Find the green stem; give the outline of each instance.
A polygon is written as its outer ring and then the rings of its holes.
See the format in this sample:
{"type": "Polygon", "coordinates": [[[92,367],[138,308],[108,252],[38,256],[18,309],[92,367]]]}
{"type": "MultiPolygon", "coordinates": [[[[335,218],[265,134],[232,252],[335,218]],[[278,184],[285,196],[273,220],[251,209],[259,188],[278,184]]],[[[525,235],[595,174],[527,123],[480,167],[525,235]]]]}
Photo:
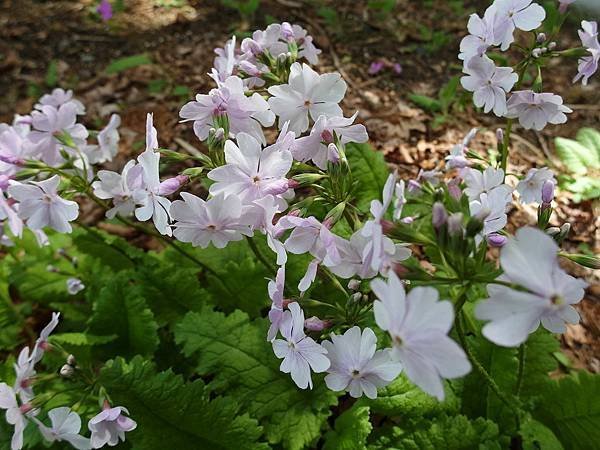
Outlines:
{"type": "Polygon", "coordinates": [[[260,250],[256,245],[252,238],[246,237],[249,246],[257,258],[273,276],[276,276],[277,270],[271,263],[263,254],[260,250]]]}
{"type": "Polygon", "coordinates": [[[526,347],[526,343],[524,343],[519,346],[518,355],[518,371],[517,380],[515,388],[515,396],[519,397],[523,382],[524,371],[525,361],[526,347]]]}

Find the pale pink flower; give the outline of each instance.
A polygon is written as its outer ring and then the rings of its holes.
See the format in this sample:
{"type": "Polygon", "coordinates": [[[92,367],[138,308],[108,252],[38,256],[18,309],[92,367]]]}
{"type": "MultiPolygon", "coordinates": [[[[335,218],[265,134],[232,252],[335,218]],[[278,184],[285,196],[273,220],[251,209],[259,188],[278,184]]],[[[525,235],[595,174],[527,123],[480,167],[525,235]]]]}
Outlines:
{"type": "Polygon", "coordinates": [[[469,202],[470,215],[475,216],[482,214],[487,214],[483,220],[484,227],[481,233],[485,236],[500,231],[507,224],[507,218],[506,209],[512,198],[511,192],[501,188],[497,188],[487,193],[481,193],[477,199],[469,202]]]}
{"type": "Polygon", "coordinates": [[[377,299],[373,306],[376,322],[381,329],[389,332],[393,342],[391,357],[401,363],[407,377],[424,391],[436,397],[440,400],[444,399],[443,379],[460,377],[465,375],[471,370],[471,366],[462,348],[447,336],[454,321],[453,303],[438,300],[440,294],[432,287],[414,287],[406,296],[403,285],[394,273],[390,273],[387,283],[380,279],[370,282],[377,299]]]}
{"type": "Polygon", "coordinates": [[[97,135],[98,145],[88,145],[85,150],[85,152],[91,164],[97,164],[111,161],[117,155],[119,146],[120,137],[118,129],[121,123],[120,115],[112,114],[108,124],[97,135]]]}
{"type": "Polygon", "coordinates": [[[376,350],[377,339],[371,328],[366,328],[361,332],[360,327],[354,326],[341,335],[331,334],[331,342],[326,340],[322,344],[327,351],[327,355],[331,362],[325,381],[329,389],[336,391],[346,390],[354,398],[360,398],[363,394],[372,399],[377,398],[377,388],[386,386],[400,374],[402,366],[391,359],[389,349],[383,350],[376,350]]]}
{"type": "Polygon", "coordinates": [[[496,169],[489,165],[485,170],[482,171],[477,169],[469,168],[464,173],[463,178],[467,187],[464,190],[465,194],[468,196],[469,200],[477,200],[482,193],[489,193],[494,190],[499,189],[505,193],[509,193],[513,190],[508,185],[504,184],[504,171],[501,169],[496,169]]]}
{"type": "Polygon", "coordinates": [[[13,435],[11,441],[11,450],[20,450],[23,446],[23,433],[27,425],[26,408],[24,404],[22,408],[19,405],[14,390],[5,383],[1,382],[0,385],[0,409],[6,410],[6,420],[9,425],[13,425],[14,427],[13,435]]]}
{"type": "Polygon", "coordinates": [[[267,336],[267,340],[271,342],[274,340],[284,319],[284,308],[283,304],[284,300],[285,280],[285,266],[283,266],[278,269],[275,280],[270,280],[268,284],[268,291],[272,304],[268,316],[270,323],[270,327],[267,336]]]}
{"type": "Polygon", "coordinates": [[[124,407],[106,407],[103,411],[98,414],[89,421],[88,427],[91,432],[91,447],[97,449],[106,445],[115,446],[121,441],[125,442],[125,433],[132,431],[137,428],[137,423],[125,414],[129,415],[128,410],[124,407]]]}
{"type": "Polygon", "coordinates": [[[564,124],[567,120],[565,113],[572,113],[571,109],[563,105],[563,100],[560,96],[550,93],[536,93],[530,90],[524,91],[517,91],[512,94],[507,103],[508,109],[507,118],[518,118],[520,123],[523,128],[528,129],[542,130],[548,123],[553,124],[564,124]]]}
{"type": "Polygon", "coordinates": [[[49,345],[48,343],[48,339],[50,335],[58,325],[60,316],[60,312],[53,312],[50,322],[43,328],[38,339],[36,340],[33,351],[31,352],[30,359],[34,364],[40,361],[42,358],[49,345]]]}
{"type": "Polygon", "coordinates": [[[297,302],[293,302],[288,305],[289,310],[284,312],[284,317],[281,324],[280,331],[284,339],[275,339],[272,344],[275,355],[279,358],[283,360],[280,366],[280,370],[285,373],[290,373],[293,380],[299,388],[304,389],[308,387],[312,389],[311,369],[316,373],[320,373],[325,371],[330,367],[330,362],[326,356],[327,350],[317,343],[311,338],[306,336],[304,332],[304,313],[297,302]]]}
{"type": "Polygon", "coordinates": [[[557,181],[554,177],[554,173],[547,166],[539,169],[535,168],[529,169],[526,175],[517,185],[516,189],[520,196],[519,198],[521,202],[525,204],[530,203],[542,203],[542,189],[545,182],[550,181],[556,185],[557,181]]]}
{"type": "Polygon", "coordinates": [[[268,101],[272,111],[279,117],[279,127],[281,128],[285,122],[290,122],[289,126],[290,130],[298,134],[307,130],[309,126],[309,113],[312,120],[317,120],[319,116],[333,117],[342,116],[342,111],[339,105],[345,94],[347,86],[339,73],[319,74],[305,64],[294,63],[291,67],[288,84],[273,86],[267,89],[272,96],[268,101]]]}
{"type": "Polygon", "coordinates": [[[33,419],[37,424],[41,434],[47,442],[60,442],[64,441],[69,443],[75,448],[81,450],[87,450],[91,448],[90,439],[82,436],[79,433],[81,429],[81,419],[78,414],[72,411],[67,407],[60,407],[50,410],[48,413],[52,426],[48,427],[37,419],[33,419]]]}
{"type": "Polygon", "coordinates": [[[45,94],[40,98],[38,103],[33,107],[36,109],[41,110],[43,105],[48,105],[57,108],[67,103],[71,103],[75,105],[75,110],[77,115],[85,115],[85,108],[83,104],[78,100],[73,97],[73,90],[65,90],[61,88],[56,88],[52,90],[51,94],[45,94]]]}
{"type": "Polygon", "coordinates": [[[101,170],[96,174],[99,180],[92,183],[95,196],[101,199],[112,199],[113,203],[113,207],[106,212],[106,217],[112,219],[118,214],[126,217],[132,214],[136,207],[134,197],[134,193],[143,186],[143,180],[142,178],[143,170],[141,165],[137,165],[135,161],[131,160],[124,167],[121,174],[114,172],[105,170],[101,170]]]}
{"type": "Polygon", "coordinates": [[[483,19],[476,14],[471,14],[467,26],[469,34],[462,39],[460,43],[460,53],[458,59],[468,62],[472,57],[484,55],[488,48],[495,44],[494,28],[496,11],[495,6],[492,5],[486,9],[483,19]]]}
{"type": "Polygon", "coordinates": [[[525,31],[531,31],[540,27],[546,16],[544,8],[531,0],[495,0],[494,4],[496,8],[496,16],[494,28],[496,42],[501,45],[501,50],[504,51],[508,49],[510,45],[514,40],[514,32],[516,28],[525,31]]]}
{"type": "Polygon", "coordinates": [[[583,85],[587,85],[589,78],[597,72],[600,59],[600,44],[598,40],[598,26],[596,21],[582,21],[581,25],[582,29],[578,32],[582,42],[583,47],[585,47],[590,54],[579,59],[578,64],[578,72],[573,81],[575,83],[581,79],[583,85]]]}

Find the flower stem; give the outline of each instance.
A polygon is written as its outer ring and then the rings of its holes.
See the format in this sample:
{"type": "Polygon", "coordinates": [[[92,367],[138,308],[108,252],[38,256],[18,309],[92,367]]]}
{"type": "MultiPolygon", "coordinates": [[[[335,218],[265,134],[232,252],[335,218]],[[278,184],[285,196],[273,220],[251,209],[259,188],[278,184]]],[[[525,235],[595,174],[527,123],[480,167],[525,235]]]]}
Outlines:
{"type": "Polygon", "coordinates": [[[276,276],[277,270],[265,256],[256,245],[252,238],[246,236],[246,239],[250,248],[253,252],[257,258],[273,276],[276,276]]]}
{"type": "Polygon", "coordinates": [[[526,347],[526,343],[524,343],[519,346],[518,355],[518,369],[517,380],[515,388],[515,396],[519,397],[523,382],[524,374],[525,361],[526,347]]]}

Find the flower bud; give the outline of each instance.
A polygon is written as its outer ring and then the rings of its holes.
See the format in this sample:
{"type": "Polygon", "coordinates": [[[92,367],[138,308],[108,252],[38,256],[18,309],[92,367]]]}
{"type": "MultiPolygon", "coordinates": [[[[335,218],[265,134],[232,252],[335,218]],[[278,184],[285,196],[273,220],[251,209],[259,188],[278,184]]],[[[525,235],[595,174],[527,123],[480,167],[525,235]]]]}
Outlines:
{"type": "Polygon", "coordinates": [[[346,202],[342,202],[337,205],[331,210],[329,212],[326,216],[323,222],[323,225],[329,224],[328,228],[330,229],[342,217],[346,207],[346,202]]]}
{"type": "Polygon", "coordinates": [[[9,182],[10,178],[8,176],[1,174],[0,175],[0,189],[5,190],[9,187],[9,182]]]}
{"type": "Polygon", "coordinates": [[[294,36],[293,29],[290,23],[284,21],[281,25],[281,37],[287,41],[290,41],[294,39],[294,36]]]}
{"type": "Polygon", "coordinates": [[[68,365],[73,366],[75,366],[76,362],[74,355],[70,354],[69,354],[66,361],[68,365]]]}
{"type": "Polygon", "coordinates": [[[447,224],[448,234],[451,236],[462,236],[464,231],[463,224],[463,213],[453,213],[448,217],[447,224]]]}
{"type": "Polygon", "coordinates": [[[224,140],[225,135],[225,131],[223,128],[219,128],[215,130],[213,135],[213,139],[220,141],[224,140]]]}
{"type": "Polygon", "coordinates": [[[334,142],[334,137],[332,133],[329,129],[324,129],[321,133],[321,138],[324,143],[329,144],[330,144],[334,142]]]}
{"type": "Polygon", "coordinates": [[[158,190],[158,194],[164,196],[173,194],[189,181],[189,177],[185,175],[177,175],[176,177],[170,178],[160,183],[158,190]]]}
{"type": "Polygon", "coordinates": [[[58,272],[58,268],[52,265],[47,265],[46,267],[46,271],[51,273],[55,273],[58,272]]]}
{"type": "Polygon", "coordinates": [[[495,247],[502,247],[506,244],[507,240],[507,237],[501,234],[497,233],[492,233],[487,236],[487,241],[490,246],[495,247]]]}
{"type": "Polygon", "coordinates": [[[547,37],[546,34],[542,32],[538,34],[536,39],[537,43],[541,43],[540,44],[546,41],[547,37]]]}
{"type": "Polygon", "coordinates": [[[22,414],[26,414],[34,409],[34,407],[31,403],[27,402],[29,403],[25,403],[20,406],[19,409],[22,414]]]}
{"type": "Polygon", "coordinates": [[[548,44],[548,50],[551,51],[555,50],[557,46],[557,43],[553,41],[548,44]]]}
{"type": "Polygon", "coordinates": [[[560,231],[559,235],[555,237],[555,241],[556,239],[558,243],[560,243],[569,235],[571,228],[571,226],[569,222],[565,223],[560,227],[560,231]]]}
{"type": "Polygon", "coordinates": [[[532,56],[535,58],[539,58],[542,54],[542,49],[540,48],[536,48],[532,50],[531,55],[532,56]]]}
{"type": "Polygon", "coordinates": [[[382,227],[382,231],[385,235],[389,235],[394,229],[395,227],[394,223],[388,220],[384,219],[380,221],[380,223],[382,227]]]}
{"type": "Polygon", "coordinates": [[[412,224],[414,221],[414,217],[410,216],[408,216],[401,219],[401,222],[405,224],[412,224]]]}
{"type": "Polygon", "coordinates": [[[542,202],[548,204],[550,204],[554,198],[554,187],[555,189],[554,183],[550,180],[546,180],[543,185],[542,188],[542,202]]]}
{"type": "Polygon", "coordinates": [[[459,186],[459,180],[458,178],[454,178],[454,179],[448,182],[447,185],[448,191],[451,196],[453,199],[458,200],[462,197],[462,191],[459,186]]]}
{"type": "Polygon", "coordinates": [[[338,164],[340,159],[340,157],[338,149],[336,145],[332,143],[331,142],[328,146],[328,153],[327,155],[328,161],[334,164],[338,164]]]}
{"type": "Polygon", "coordinates": [[[25,160],[9,155],[4,155],[0,154],[0,162],[3,162],[10,165],[22,166],[25,164],[25,160]]]}
{"type": "Polygon", "coordinates": [[[554,237],[558,235],[559,235],[560,231],[561,231],[560,228],[556,227],[550,227],[545,230],[545,231],[549,236],[554,237]]]}
{"type": "Polygon", "coordinates": [[[419,192],[421,189],[421,185],[418,181],[414,180],[409,180],[407,184],[407,190],[412,193],[419,192]]]}
{"type": "Polygon", "coordinates": [[[347,288],[353,291],[357,291],[360,287],[361,284],[359,280],[355,279],[351,279],[348,283],[347,288]]]}
{"type": "Polygon", "coordinates": [[[315,316],[313,316],[305,320],[304,325],[305,328],[311,331],[321,331],[331,326],[331,322],[326,320],[322,320],[315,316]]]}
{"type": "Polygon", "coordinates": [[[352,294],[349,301],[357,303],[361,300],[362,296],[363,295],[359,292],[355,292],[357,293],[352,294]]]}
{"type": "Polygon", "coordinates": [[[299,186],[300,188],[300,183],[298,181],[291,179],[287,180],[288,184],[287,185],[288,189],[297,189],[299,186]]]}
{"type": "Polygon", "coordinates": [[[588,268],[596,270],[600,269],[600,258],[594,255],[576,254],[563,254],[561,255],[580,265],[588,268]]]}
{"type": "Polygon", "coordinates": [[[432,209],[432,223],[435,229],[439,229],[443,225],[446,223],[448,216],[444,206],[441,202],[435,202],[432,209]]]}
{"type": "Polygon", "coordinates": [[[67,378],[71,378],[74,373],[74,369],[71,365],[67,364],[66,364],[61,367],[60,372],[59,372],[62,377],[67,378]]]}
{"type": "Polygon", "coordinates": [[[504,133],[503,129],[499,128],[496,131],[496,138],[498,142],[503,142],[504,140],[504,133]]]}

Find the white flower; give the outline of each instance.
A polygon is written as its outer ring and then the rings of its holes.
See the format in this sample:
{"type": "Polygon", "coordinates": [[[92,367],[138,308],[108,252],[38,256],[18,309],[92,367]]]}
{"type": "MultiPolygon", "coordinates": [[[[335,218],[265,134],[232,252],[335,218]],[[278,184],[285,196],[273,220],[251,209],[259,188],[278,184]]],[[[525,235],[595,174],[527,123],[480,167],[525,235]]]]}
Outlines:
{"type": "Polygon", "coordinates": [[[37,109],[41,110],[43,105],[49,105],[58,108],[64,104],[68,103],[72,103],[75,107],[76,114],[81,115],[85,114],[85,108],[83,104],[78,100],[73,98],[73,90],[68,90],[66,91],[61,88],[54,88],[51,94],[45,94],[39,99],[39,103],[34,106],[37,109]]]}
{"type": "Polygon", "coordinates": [[[266,141],[261,126],[269,127],[274,123],[275,115],[269,110],[269,106],[260,94],[256,93],[249,97],[245,95],[243,82],[238,76],[230,76],[219,87],[210,91],[208,95],[197,94],[195,101],[188,102],[180,111],[180,117],[186,121],[194,121],[194,132],[201,141],[208,138],[210,128],[214,126],[214,119],[225,114],[228,118],[230,134],[236,135],[241,132],[249,134],[265,145],[266,141]]]}
{"type": "Polygon", "coordinates": [[[23,446],[23,433],[27,424],[26,416],[18,404],[14,390],[5,383],[0,383],[0,408],[6,410],[6,419],[7,423],[14,426],[14,430],[11,442],[11,450],[20,450],[23,446]]]}
{"type": "Polygon", "coordinates": [[[309,126],[309,113],[313,120],[317,120],[319,116],[333,117],[342,116],[342,110],[338,104],[344,97],[347,87],[345,82],[338,73],[319,74],[305,64],[294,63],[291,67],[288,84],[273,86],[267,89],[272,96],[268,101],[272,111],[279,117],[279,127],[281,128],[285,122],[290,121],[289,129],[299,134],[307,130],[309,126]]]}
{"type": "Polygon", "coordinates": [[[285,284],[285,266],[283,266],[278,269],[275,280],[270,280],[268,284],[268,290],[269,296],[272,302],[271,308],[268,315],[269,320],[271,324],[267,334],[267,339],[270,343],[274,340],[284,319],[284,306],[283,308],[285,284]]]}
{"type": "Polygon", "coordinates": [[[471,14],[467,27],[470,34],[461,39],[459,59],[467,62],[473,57],[478,56],[482,56],[487,50],[491,46],[495,44],[494,29],[496,10],[494,4],[485,11],[483,19],[476,14],[471,14]]]}
{"type": "Polygon", "coordinates": [[[44,353],[48,348],[48,339],[50,335],[58,325],[60,316],[60,312],[53,312],[50,322],[43,328],[38,339],[36,340],[33,351],[32,350],[30,358],[34,364],[38,362],[42,359],[44,353]]]}
{"type": "Polygon", "coordinates": [[[115,172],[104,170],[100,170],[97,175],[100,180],[92,183],[95,196],[101,199],[113,199],[113,207],[106,212],[106,217],[112,219],[118,214],[125,216],[131,215],[135,209],[134,192],[142,187],[143,183],[142,176],[142,165],[136,165],[136,161],[131,160],[124,167],[121,174],[115,172]]]}
{"type": "Polygon", "coordinates": [[[501,169],[496,169],[490,166],[489,166],[483,171],[476,169],[470,168],[465,171],[464,180],[467,186],[464,191],[470,200],[475,200],[479,198],[480,194],[485,193],[489,193],[498,188],[506,193],[513,191],[508,185],[504,184],[504,171],[501,169]]]}
{"type": "Polygon", "coordinates": [[[174,201],[171,206],[171,216],[175,222],[173,225],[175,238],[183,242],[191,242],[193,246],[198,246],[205,248],[211,243],[217,248],[224,248],[230,241],[239,241],[245,236],[253,236],[249,224],[244,223],[242,219],[242,204],[239,197],[232,195],[226,196],[222,193],[206,201],[190,193],[183,192],[179,195],[184,199],[174,201]]]}
{"type": "Polygon", "coordinates": [[[506,210],[507,206],[511,201],[511,192],[500,188],[496,188],[488,193],[481,193],[478,200],[473,200],[469,203],[470,215],[475,216],[481,213],[488,213],[483,220],[484,225],[482,233],[485,236],[501,230],[507,224],[507,217],[506,210]]]}
{"type": "Polygon", "coordinates": [[[21,237],[23,229],[23,222],[19,216],[17,211],[9,204],[5,196],[4,192],[0,187],[0,221],[6,221],[7,224],[12,234],[17,237],[21,237]]]}
{"type": "Polygon", "coordinates": [[[377,388],[386,386],[398,376],[402,369],[401,365],[391,360],[389,350],[376,350],[377,339],[374,333],[370,328],[366,328],[361,332],[360,327],[354,326],[342,335],[331,334],[331,341],[324,341],[322,345],[327,351],[327,355],[331,362],[325,381],[330,390],[338,391],[347,390],[353,398],[358,398],[364,394],[369,398],[373,399],[377,397],[377,388]]]}
{"type": "Polygon", "coordinates": [[[65,440],[75,448],[81,450],[86,450],[91,448],[90,439],[82,436],[79,433],[81,429],[81,419],[78,414],[72,411],[67,407],[59,407],[53,409],[48,412],[48,416],[51,420],[52,426],[48,427],[38,420],[34,418],[33,420],[37,423],[40,431],[45,440],[52,443],[56,441],[60,442],[65,440]]]}
{"type": "Polygon", "coordinates": [[[380,328],[389,332],[393,342],[392,358],[401,363],[408,378],[426,392],[443,401],[444,395],[443,378],[454,378],[466,375],[472,368],[462,348],[447,336],[453,324],[454,316],[452,304],[448,301],[438,301],[439,293],[432,287],[415,287],[406,296],[403,285],[394,273],[390,273],[387,283],[380,279],[371,282],[372,289],[378,299],[374,303],[375,320],[380,328]]]}
{"type": "Polygon", "coordinates": [[[279,368],[282,372],[291,374],[292,379],[300,389],[312,388],[311,368],[316,373],[320,373],[325,371],[329,368],[330,363],[326,356],[327,350],[317,343],[311,338],[304,335],[304,314],[297,302],[293,302],[288,305],[289,311],[285,311],[281,326],[280,331],[284,339],[275,339],[272,344],[275,355],[279,358],[284,358],[279,368]]]}
{"type": "Polygon", "coordinates": [[[396,183],[394,190],[393,209],[393,217],[394,221],[398,221],[401,218],[404,205],[406,203],[405,192],[405,184],[404,180],[401,180],[396,183]]]}
{"type": "Polygon", "coordinates": [[[89,421],[88,427],[91,432],[91,447],[97,449],[106,445],[115,446],[121,441],[125,442],[125,432],[133,431],[137,427],[137,423],[123,413],[129,414],[128,410],[123,407],[107,407],[101,412],[89,421]]]}
{"type": "Polygon", "coordinates": [[[209,190],[212,195],[223,193],[227,195],[239,195],[243,201],[250,202],[268,195],[277,195],[282,194],[288,190],[288,181],[285,176],[289,172],[293,161],[292,154],[287,150],[282,150],[276,145],[261,150],[260,142],[247,133],[238,133],[237,139],[238,146],[231,141],[225,143],[225,155],[226,165],[215,168],[208,173],[208,178],[214,181],[209,190]]]}
{"type": "Polygon", "coordinates": [[[66,283],[67,287],[67,290],[70,295],[75,295],[85,289],[85,285],[84,284],[80,279],[71,277],[67,279],[66,283]]]}
{"type": "Polygon", "coordinates": [[[507,105],[508,109],[507,118],[518,118],[521,125],[526,129],[542,130],[548,123],[553,124],[562,124],[567,121],[567,117],[565,113],[572,113],[571,109],[563,105],[563,99],[558,95],[550,93],[536,93],[530,90],[515,91],[509,99],[507,105]]]}
{"type": "Polygon", "coordinates": [[[29,351],[29,347],[24,347],[19,354],[17,361],[14,365],[15,375],[14,392],[19,395],[20,398],[23,403],[27,403],[32,399],[34,395],[32,387],[32,380],[36,373],[35,368],[35,363],[31,358],[29,351]]]}
{"type": "Polygon", "coordinates": [[[480,57],[476,56],[470,59],[464,66],[463,71],[466,75],[461,78],[461,84],[467,90],[474,93],[473,98],[474,104],[478,107],[483,107],[486,114],[492,110],[496,116],[500,117],[504,116],[507,112],[506,94],[510,91],[518,80],[518,75],[509,67],[496,67],[494,63],[491,59],[484,55],[480,57]]]}
{"type": "Polygon", "coordinates": [[[578,72],[573,81],[574,83],[582,79],[582,83],[585,87],[588,83],[589,78],[597,72],[600,59],[600,44],[598,40],[598,27],[597,22],[582,21],[581,25],[582,29],[578,31],[583,47],[585,47],[590,54],[580,58],[578,62],[578,72]]]}
{"type": "Polygon", "coordinates": [[[533,168],[528,171],[524,179],[518,182],[516,189],[520,195],[520,201],[525,204],[530,203],[542,203],[542,187],[546,181],[551,181],[556,185],[557,181],[554,177],[554,173],[547,166],[539,169],[533,168]]]}
{"type": "Polygon", "coordinates": [[[72,138],[76,145],[83,146],[88,135],[87,129],[81,124],[76,123],[77,117],[77,107],[73,102],[68,102],[58,107],[47,105],[41,106],[40,111],[33,111],[31,114],[33,129],[28,136],[29,140],[36,145],[36,149],[39,153],[39,157],[47,164],[53,166],[63,161],[63,158],[58,151],[63,148],[73,153],[74,149],[69,149],[59,142],[55,135],[57,133],[66,133],[72,138]]]}
{"type": "Polygon", "coordinates": [[[304,162],[312,160],[316,166],[323,170],[327,169],[328,153],[328,145],[334,142],[336,136],[343,145],[350,142],[363,143],[368,141],[368,135],[363,124],[352,124],[359,113],[355,113],[351,118],[319,116],[312,128],[309,136],[302,137],[297,140],[294,149],[293,155],[296,160],[304,162]]]}
{"type": "Polygon", "coordinates": [[[32,229],[41,229],[46,226],[50,227],[61,233],[70,233],[72,228],[69,222],[74,220],[78,217],[79,207],[77,203],[73,201],[63,199],[58,195],[57,190],[60,180],[60,176],[56,175],[46,180],[38,182],[31,181],[24,183],[12,181],[10,186],[8,192],[11,197],[19,202],[18,209],[18,214],[21,219],[27,220],[27,226],[32,229]]]}
{"type": "Polygon", "coordinates": [[[97,146],[92,145],[86,147],[86,154],[91,164],[103,163],[112,160],[118,152],[120,137],[118,129],[121,123],[120,115],[112,114],[108,124],[98,134],[97,138],[98,142],[97,146]]]}
{"type": "Polygon", "coordinates": [[[515,28],[525,31],[531,31],[541,26],[542,23],[546,16],[545,9],[536,3],[532,3],[532,0],[495,0],[494,5],[496,8],[495,31],[496,39],[501,46],[501,50],[504,51],[508,49],[510,45],[514,40],[514,32],[515,28]]]}
{"type": "Polygon", "coordinates": [[[491,321],[483,327],[482,332],[485,337],[496,344],[508,347],[517,346],[525,341],[530,333],[534,332],[540,325],[554,333],[561,333],[565,331],[565,323],[579,323],[579,315],[572,305],[578,303],[583,297],[586,283],[569,275],[560,268],[557,259],[558,247],[552,238],[542,231],[534,228],[525,227],[518,230],[515,237],[508,240],[502,249],[500,255],[500,263],[504,273],[500,281],[516,283],[527,291],[513,289],[503,285],[488,285],[489,298],[478,304],[475,311],[477,319],[491,321]]]}
{"type": "Polygon", "coordinates": [[[269,248],[277,255],[276,263],[281,266],[287,262],[287,255],[284,245],[278,240],[282,230],[278,226],[273,224],[275,215],[284,211],[287,207],[287,203],[283,198],[274,196],[269,194],[249,204],[244,205],[243,215],[253,230],[258,230],[266,235],[269,248]]]}
{"type": "Polygon", "coordinates": [[[136,218],[141,221],[148,221],[151,217],[156,228],[161,234],[171,236],[172,231],[169,225],[169,211],[171,203],[168,199],[160,195],[160,188],[159,167],[160,153],[153,151],[158,148],[157,134],[156,130],[153,126],[153,116],[149,113],[147,116],[146,131],[146,149],[138,158],[138,162],[142,169],[143,189],[139,189],[134,192],[134,199],[136,204],[142,204],[135,211],[136,218]]]}
{"type": "Polygon", "coordinates": [[[478,129],[473,127],[468,134],[464,137],[462,142],[453,146],[450,152],[450,155],[445,158],[446,163],[446,167],[449,169],[456,168],[463,169],[471,164],[467,158],[465,153],[468,149],[469,142],[476,136],[478,129]]]}

